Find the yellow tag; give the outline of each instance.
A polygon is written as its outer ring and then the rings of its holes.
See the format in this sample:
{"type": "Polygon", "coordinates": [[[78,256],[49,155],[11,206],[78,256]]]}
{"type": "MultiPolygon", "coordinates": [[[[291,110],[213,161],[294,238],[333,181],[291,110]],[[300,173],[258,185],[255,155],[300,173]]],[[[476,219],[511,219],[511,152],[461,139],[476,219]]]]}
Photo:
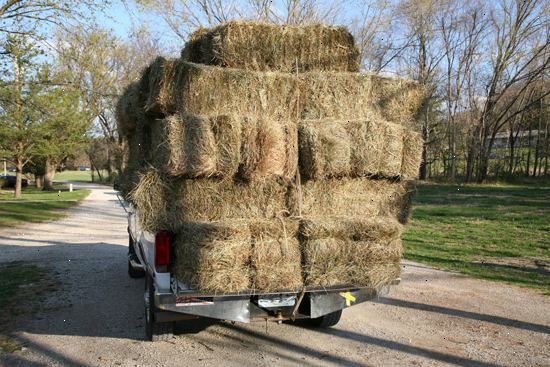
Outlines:
{"type": "Polygon", "coordinates": [[[345,297],[346,302],[346,306],[351,306],[351,303],[356,301],[356,299],[348,290],[347,292],[343,292],[339,293],[344,299],[345,297]]]}

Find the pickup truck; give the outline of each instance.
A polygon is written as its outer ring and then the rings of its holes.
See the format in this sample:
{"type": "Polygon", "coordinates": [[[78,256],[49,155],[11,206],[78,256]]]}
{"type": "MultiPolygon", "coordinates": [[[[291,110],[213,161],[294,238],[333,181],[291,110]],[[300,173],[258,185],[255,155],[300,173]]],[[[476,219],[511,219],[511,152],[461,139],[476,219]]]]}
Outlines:
{"type": "Polygon", "coordinates": [[[253,290],[237,293],[211,294],[192,289],[174,277],[170,271],[172,250],[171,245],[171,235],[167,232],[151,233],[142,229],[139,223],[139,213],[130,205],[125,205],[128,215],[129,250],[128,255],[128,272],[130,277],[135,278],[145,277],[144,302],[147,340],[158,341],[171,339],[175,322],[203,317],[246,323],[259,320],[280,322],[287,320],[305,319],[314,327],[331,327],[339,322],[343,309],[372,299],[388,292],[389,285],[380,289],[356,287],[352,285],[346,285],[330,288],[304,288],[299,291],[285,291],[274,293],[258,293],[253,290]]]}

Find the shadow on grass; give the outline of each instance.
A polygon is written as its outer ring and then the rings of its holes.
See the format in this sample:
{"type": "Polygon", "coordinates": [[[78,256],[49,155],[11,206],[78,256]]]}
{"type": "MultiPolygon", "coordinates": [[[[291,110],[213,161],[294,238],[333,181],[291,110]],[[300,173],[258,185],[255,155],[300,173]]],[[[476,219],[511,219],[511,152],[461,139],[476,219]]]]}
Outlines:
{"type": "Polygon", "coordinates": [[[525,207],[541,207],[550,209],[550,203],[547,198],[550,193],[550,187],[525,187],[509,186],[511,187],[481,186],[443,185],[418,185],[418,194],[415,200],[415,204],[420,205],[437,205],[467,207],[490,208],[494,208],[506,206],[525,207]]]}
{"type": "Polygon", "coordinates": [[[414,254],[409,253],[406,257],[411,260],[432,265],[436,267],[457,271],[478,278],[495,281],[500,281],[515,285],[524,286],[541,289],[546,294],[550,294],[550,272],[542,267],[533,268],[514,265],[487,263],[478,261],[471,261],[456,259],[452,259],[433,256],[414,254]]]}

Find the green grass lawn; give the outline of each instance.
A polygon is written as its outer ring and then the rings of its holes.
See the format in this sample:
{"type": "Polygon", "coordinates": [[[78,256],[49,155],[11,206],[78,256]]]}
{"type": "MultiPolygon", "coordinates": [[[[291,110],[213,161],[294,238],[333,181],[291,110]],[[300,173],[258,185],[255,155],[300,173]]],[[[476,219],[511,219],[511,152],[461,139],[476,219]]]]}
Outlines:
{"type": "MultiPolygon", "coordinates": [[[[92,182],[92,171],[62,171],[64,172],[59,172],[55,174],[54,181],[64,181],[87,182],[92,182]]],[[[108,177],[107,171],[101,171],[102,177],[108,177]]],[[[95,181],[99,181],[99,178],[95,172],[95,181]]]]}
{"type": "Polygon", "coordinates": [[[91,191],[82,189],[76,189],[70,192],[65,185],[56,184],[53,191],[45,191],[31,187],[22,189],[22,199],[14,199],[12,190],[0,190],[0,228],[4,226],[11,226],[25,222],[38,222],[58,219],[64,216],[62,209],[69,208],[76,205],[88,195],[91,191]]]}
{"type": "Polygon", "coordinates": [[[476,277],[540,289],[545,293],[550,294],[550,186],[541,183],[528,185],[445,185],[427,184],[419,185],[411,224],[407,228],[404,236],[405,258],[424,263],[440,268],[454,270],[476,277]]]}

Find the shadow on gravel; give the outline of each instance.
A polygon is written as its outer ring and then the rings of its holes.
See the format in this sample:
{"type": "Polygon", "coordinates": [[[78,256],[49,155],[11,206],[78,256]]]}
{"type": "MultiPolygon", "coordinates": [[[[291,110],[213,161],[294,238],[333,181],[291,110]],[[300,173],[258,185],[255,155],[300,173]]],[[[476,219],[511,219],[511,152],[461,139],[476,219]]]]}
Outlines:
{"type": "Polygon", "coordinates": [[[505,326],[546,334],[550,334],[550,327],[543,325],[490,315],[467,311],[432,305],[390,298],[381,298],[377,303],[407,308],[410,308],[422,311],[438,313],[458,317],[467,318],[480,321],[488,322],[505,326]]]}
{"type": "Polygon", "coordinates": [[[5,356],[0,355],[0,362],[5,359],[6,366],[38,367],[51,366],[53,361],[56,365],[75,367],[90,367],[91,365],[82,363],[75,360],[38,343],[32,341],[27,338],[19,336],[14,338],[15,340],[26,348],[40,354],[48,359],[48,362],[37,362],[28,360],[24,355],[17,354],[3,355],[5,356]]]}
{"type": "MultiPolygon", "coordinates": [[[[368,366],[364,363],[358,363],[346,358],[329,354],[321,350],[317,350],[307,346],[308,345],[301,345],[288,340],[255,331],[248,328],[242,327],[236,324],[234,325],[226,323],[219,325],[226,329],[241,335],[238,337],[220,333],[220,337],[231,339],[237,342],[243,342],[242,337],[249,337],[255,341],[259,341],[270,344],[275,347],[305,355],[315,358],[321,359],[325,362],[333,363],[338,365],[353,366],[368,366]]],[[[291,357],[285,355],[281,357],[293,362],[306,363],[302,360],[292,360],[291,357]]],[[[269,353],[275,355],[277,354],[270,351],[269,353]]]]}
{"type": "Polygon", "coordinates": [[[428,349],[411,345],[361,334],[351,331],[336,329],[316,329],[317,332],[322,333],[349,340],[368,344],[402,352],[413,355],[429,358],[435,361],[452,364],[457,366],[478,367],[501,367],[501,365],[452,355],[435,351],[428,349]]]}
{"type": "Polygon", "coordinates": [[[143,279],[131,279],[127,273],[127,246],[100,242],[78,243],[70,243],[59,241],[39,241],[15,238],[8,239],[2,238],[6,243],[9,239],[13,244],[19,241],[28,243],[39,242],[48,246],[0,246],[0,254],[17,256],[15,260],[37,265],[46,265],[59,273],[58,279],[62,285],[45,299],[28,300],[37,304],[38,312],[34,315],[27,315],[27,321],[19,323],[10,328],[14,332],[25,332],[33,334],[58,335],[69,335],[112,338],[143,339],[144,318],[143,301],[143,279]]]}

